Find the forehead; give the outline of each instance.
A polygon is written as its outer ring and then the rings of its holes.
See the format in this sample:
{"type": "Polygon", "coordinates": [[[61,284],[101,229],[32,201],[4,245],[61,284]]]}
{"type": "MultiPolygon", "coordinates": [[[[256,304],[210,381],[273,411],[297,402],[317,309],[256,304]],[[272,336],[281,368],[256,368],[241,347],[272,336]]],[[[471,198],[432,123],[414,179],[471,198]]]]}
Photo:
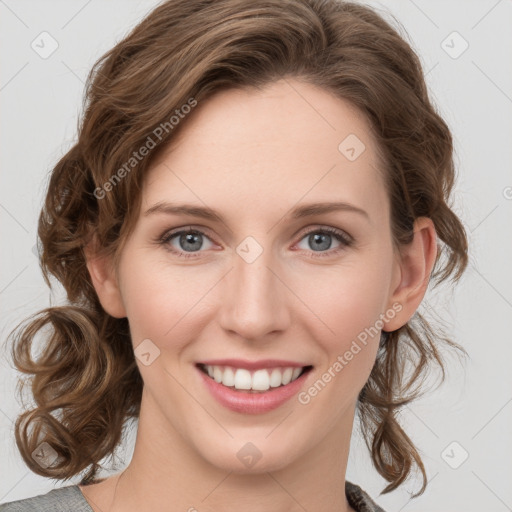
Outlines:
{"type": "Polygon", "coordinates": [[[300,202],[331,201],[348,201],[381,213],[387,202],[376,145],[365,116],[351,104],[320,88],[292,79],[283,79],[260,90],[246,88],[223,90],[199,104],[186,120],[178,137],[154,163],[147,176],[143,196],[143,206],[149,206],[159,201],[184,201],[215,207],[239,216],[247,212],[279,207],[288,208],[300,202]]]}

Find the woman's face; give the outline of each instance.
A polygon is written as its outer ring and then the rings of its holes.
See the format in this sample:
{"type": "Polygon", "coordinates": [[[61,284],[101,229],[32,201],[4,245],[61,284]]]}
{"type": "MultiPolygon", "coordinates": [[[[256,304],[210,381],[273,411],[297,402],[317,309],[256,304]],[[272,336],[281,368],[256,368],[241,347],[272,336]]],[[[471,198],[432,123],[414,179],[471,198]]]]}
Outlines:
{"type": "Polygon", "coordinates": [[[260,92],[248,89],[223,91],[195,107],[174,149],[156,160],[145,182],[141,212],[135,229],[124,248],[118,269],[119,289],[144,385],[143,412],[160,434],[158,443],[178,436],[190,452],[219,468],[241,472],[276,470],[304,457],[335,450],[351,430],[356,400],[372,369],[383,324],[401,308],[393,300],[393,292],[401,277],[392,245],[389,202],[377,161],[376,148],[365,119],[352,106],[322,90],[295,80],[280,80],[260,92]],[[272,387],[265,393],[231,390],[214,378],[239,386],[272,387]],[[279,378],[295,377],[302,367],[312,367],[294,383],[277,388],[279,378]],[[319,203],[345,203],[341,208],[322,211],[306,207],[319,203]],[[196,214],[170,210],[170,206],[195,208],[196,214]],[[209,362],[213,380],[198,367],[209,362]],[[214,210],[217,219],[200,213],[214,210]],[[254,363],[248,374],[243,362],[254,363]],[[279,374],[273,367],[291,367],[279,374]]]}

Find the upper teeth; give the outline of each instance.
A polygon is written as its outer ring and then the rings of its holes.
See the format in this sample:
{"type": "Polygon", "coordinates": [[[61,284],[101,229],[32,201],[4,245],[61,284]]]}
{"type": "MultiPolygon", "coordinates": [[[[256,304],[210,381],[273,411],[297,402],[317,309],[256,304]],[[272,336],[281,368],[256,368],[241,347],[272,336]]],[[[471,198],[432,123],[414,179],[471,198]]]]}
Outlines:
{"type": "Polygon", "coordinates": [[[292,367],[261,369],[251,373],[248,369],[239,368],[204,365],[209,375],[217,382],[229,387],[233,386],[237,389],[242,390],[250,390],[265,391],[272,387],[277,387],[285,385],[298,378],[303,368],[299,367],[292,367]]]}

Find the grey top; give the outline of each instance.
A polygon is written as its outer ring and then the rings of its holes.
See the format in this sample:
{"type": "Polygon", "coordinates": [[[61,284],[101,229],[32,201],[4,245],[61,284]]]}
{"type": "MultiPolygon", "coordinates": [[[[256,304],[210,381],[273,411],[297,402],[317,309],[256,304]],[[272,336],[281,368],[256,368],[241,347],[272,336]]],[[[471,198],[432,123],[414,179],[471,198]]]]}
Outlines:
{"type": "MultiPolygon", "coordinates": [[[[77,484],[52,490],[45,494],[40,495],[3,504],[0,504],[0,512],[93,512],[77,484]]],[[[350,505],[358,512],[386,512],[369,497],[369,495],[358,486],[347,481],[345,487],[347,499],[350,505]]]]}

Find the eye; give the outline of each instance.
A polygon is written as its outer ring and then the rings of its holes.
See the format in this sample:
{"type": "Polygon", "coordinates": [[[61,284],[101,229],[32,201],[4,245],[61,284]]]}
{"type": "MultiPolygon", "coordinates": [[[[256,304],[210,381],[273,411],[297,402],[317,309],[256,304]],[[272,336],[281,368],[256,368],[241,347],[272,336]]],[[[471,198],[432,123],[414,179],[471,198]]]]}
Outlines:
{"type": "Polygon", "coordinates": [[[213,245],[207,236],[203,232],[189,228],[189,229],[164,234],[160,242],[163,245],[170,251],[177,254],[178,256],[187,258],[196,257],[193,253],[199,252],[202,247],[203,249],[204,241],[208,241],[210,243],[210,247],[208,247],[208,243],[206,249],[210,248],[213,245]]]}
{"type": "MultiPolygon", "coordinates": [[[[328,227],[318,228],[318,227],[307,231],[300,241],[306,240],[306,244],[311,247],[298,247],[313,253],[309,256],[313,258],[331,256],[338,253],[353,244],[353,238],[349,235],[337,229],[328,227]],[[339,243],[338,248],[331,249],[333,237],[339,243]]],[[[164,233],[158,240],[158,243],[162,245],[169,251],[175,254],[179,257],[189,258],[200,257],[196,253],[200,253],[202,249],[210,249],[213,245],[210,239],[203,231],[197,229],[189,228],[164,233]]]]}
{"type": "Polygon", "coordinates": [[[331,256],[338,253],[353,244],[353,239],[347,234],[334,228],[326,227],[324,228],[315,228],[307,232],[301,240],[306,240],[306,250],[310,250],[311,246],[313,249],[313,254],[310,256],[314,258],[331,256]],[[339,243],[339,247],[334,249],[329,250],[332,244],[333,237],[339,243]]]}

